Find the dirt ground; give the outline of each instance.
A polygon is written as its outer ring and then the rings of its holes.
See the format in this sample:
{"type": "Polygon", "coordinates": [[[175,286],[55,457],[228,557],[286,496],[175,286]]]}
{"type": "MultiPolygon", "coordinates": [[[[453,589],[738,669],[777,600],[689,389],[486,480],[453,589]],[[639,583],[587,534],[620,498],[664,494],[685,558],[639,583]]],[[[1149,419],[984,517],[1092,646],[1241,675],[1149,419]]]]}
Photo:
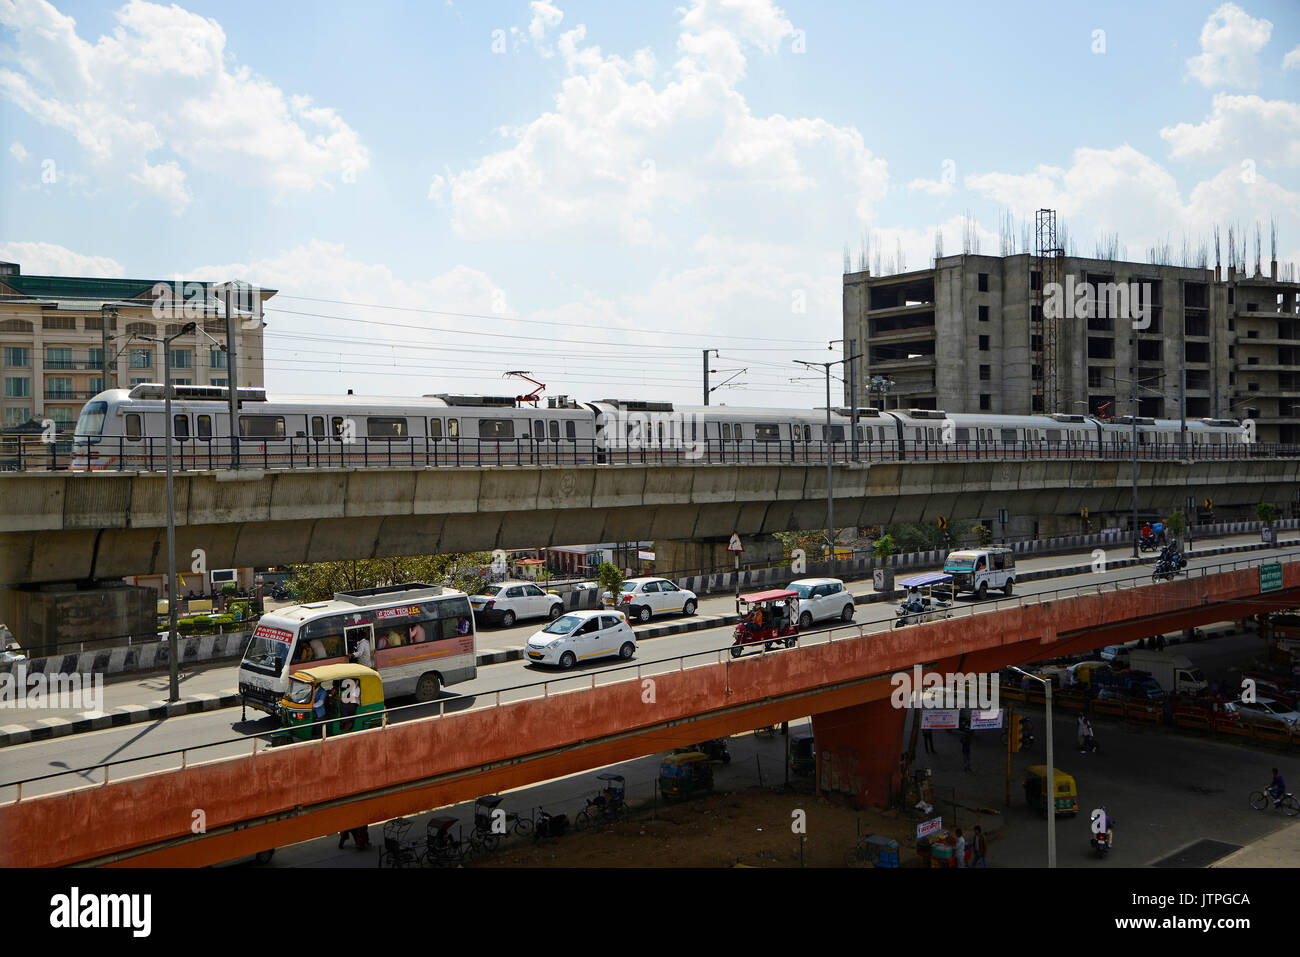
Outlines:
{"type": "Polygon", "coordinates": [[[913,846],[914,823],[894,812],[852,809],[843,803],[816,797],[812,792],[751,787],[742,791],[704,795],[668,805],[634,808],[629,819],[597,831],[570,832],[558,839],[517,842],[472,865],[476,867],[726,867],[739,864],[756,867],[845,867],[845,854],[854,846],[858,834],[878,834],[898,840],[901,866],[914,867],[923,865],[913,846]],[[805,833],[801,836],[792,830],[796,811],[804,811],[805,833]]]}

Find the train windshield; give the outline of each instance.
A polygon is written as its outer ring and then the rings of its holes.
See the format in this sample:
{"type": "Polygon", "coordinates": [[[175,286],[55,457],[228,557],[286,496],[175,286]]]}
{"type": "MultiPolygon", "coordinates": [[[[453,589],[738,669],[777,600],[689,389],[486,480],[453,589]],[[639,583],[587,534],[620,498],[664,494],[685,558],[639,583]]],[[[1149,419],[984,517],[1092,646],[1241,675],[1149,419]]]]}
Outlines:
{"type": "Polygon", "coordinates": [[[101,437],[107,410],[107,403],[103,401],[93,401],[86,404],[82,411],[75,428],[75,439],[96,441],[101,437]]]}

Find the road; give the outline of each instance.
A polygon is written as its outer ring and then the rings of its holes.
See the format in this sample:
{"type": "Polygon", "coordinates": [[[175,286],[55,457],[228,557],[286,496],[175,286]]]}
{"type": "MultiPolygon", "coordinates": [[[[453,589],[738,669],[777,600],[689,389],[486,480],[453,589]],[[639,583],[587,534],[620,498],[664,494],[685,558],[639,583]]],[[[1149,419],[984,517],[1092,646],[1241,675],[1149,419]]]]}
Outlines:
{"type": "MultiPolygon", "coordinates": [[[[88,767],[104,762],[132,759],[130,764],[112,770],[113,777],[143,773],[180,765],[180,755],[136,759],[174,749],[194,748],[214,742],[227,742],[188,753],[186,761],[207,760],[244,753],[261,742],[255,736],[273,729],[271,718],[242,724],[237,710],[229,709],[5,748],[0,801],[13,799],[16,790],[7,784],[53,772],[88,767]]],[[[615,659],[592,663],[563,674],[518,662],[481,667],[476,680],[456,686],[437,702],[407,706],[395,714],[394,720],[408,720],[446,710],[484,707],[597,682],[614,682],[638,674],[652,674],[677,668],[679,655],[712,653],[715,657],[731,644],[731,628],[715,628],[652,639],[641,644],[637,662],[630,666],[615,659]]],[[[989,613],[1013,600],[1072,586],[1091,587],[1144,574],[1139,568],[1091,573],[1018,585],[1016,598],[979,603],[969,599],[959,599],[960,613],[989,613]]],[[[895,611],[888,602],[859,606],[859,621],[867,637],[888,628],[895,611]]],[[[47,793],[70,787],[68,775],[26,785],[23,794],[47,793]]],[[[1262,553],[1243,553],[1242,560],[1271,561],[1300,553],[1300,547],[1291,546],[1262,553]]],[[[1190,568],[1223,562],[1231,556],[1190,559],[1190,568]]],[[[827,630],[804,635],[800,642],[805,645],[828,640],[827,630]]],[[[102,772],[80,774],[80,784],[102,781],[102,772]]]]}

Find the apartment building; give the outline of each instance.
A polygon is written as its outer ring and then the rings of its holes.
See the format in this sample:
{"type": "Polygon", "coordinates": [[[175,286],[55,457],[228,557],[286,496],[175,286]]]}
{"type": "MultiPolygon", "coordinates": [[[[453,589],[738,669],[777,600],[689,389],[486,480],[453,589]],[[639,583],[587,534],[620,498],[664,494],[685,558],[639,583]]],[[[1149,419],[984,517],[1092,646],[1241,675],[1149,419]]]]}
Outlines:
{"type": "MultiPolygon", "coordinates": [[[[173,383],[228,385],[227,334],[221,287],[209,282],[23,275],[19,264],[2,262],[0,274],[0,427],[12,427],[33,420],[53,419],[61,430],[72,428],[84,402],[106,388],[129,387],[145,382],[161,382],[164,374],[163,343],[141,337],[161,339],[172,335],[190,321],[198,323],[195,330],[170,342],[173,383]]],[[[277,292],[232,282],[232,312],[235,317],[239,386],[263,386],[263,303],[277,292]]]]}
{"type": "Polygon", "coordinates": [[[1116,416],[1132,413],[1135,369],[1138,415],[1177,419],[1183,407],[1188,417],[1253,419],[1260,442],[1300,442],[1300,283],[1278,280],[1276,262],[1268,273],[1218,270],[1061,256],[1047,267],[1057,282],[1043,283],[1044,261],[1031,255],[992,256],[965,254],[938,258],[932,268],[883,277],[857,271],[843,276],[843,335],[861,356],[854,371],[859,406],[1021,414],[1048,411],[1116,416]],[[1049,324],[1055,314],[1055,363],[1049,324]]]}

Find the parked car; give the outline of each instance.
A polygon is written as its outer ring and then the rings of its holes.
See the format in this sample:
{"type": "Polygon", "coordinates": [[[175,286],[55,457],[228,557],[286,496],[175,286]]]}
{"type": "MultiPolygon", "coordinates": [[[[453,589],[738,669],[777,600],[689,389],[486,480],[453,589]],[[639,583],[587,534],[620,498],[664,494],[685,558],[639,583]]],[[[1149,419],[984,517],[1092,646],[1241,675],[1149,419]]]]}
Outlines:
{"type": "Polygon", "coordinates": [[[637,648],[635,637],[625,615],[611,609],[573,611],[559,617],[529,638],[525,648],[527,663],[550,665],[566,669],[572,668],[580,661],[616,655],[624,659],[632,659],[637,648]]]}
{"type": "Polygon", "coordinates": [[[1246,722],[1288,727],[1294,730],[1300,722],[1300,713],[1273,699],[1261,697],[1252,702],[1235,701],[1228,704],[1225,709],[1240,715],[1246,722]]]}
{"type": "MultiPolygon", "coordinates": [[[[661,578],[634,578],[624,581],[616,604],[619,610],[626,612],[629,617],[644,623],[650,621],[654,614],[679,613],[689,616],[695,614],[699,601],[694,592],[681,588],[672,582],[661,578]]],[[[606,592],[606,601],[612,601],[612,596],[606,592]]]]}
{"type": "Polygon", "coordinates": [[[1300,710],[1300,692],[1295,687],[1292,679],[1271,674],[1266,672],[1248,671],[1242,675],[1243,680],[1248,679],[1254,681],[1256,694],[1262,694],[1292,710],[1300,710]]]}
{"type": "Polygon", "coordinates": [[[831,578],[807,578],[790,582],[787,589],[797,593],[799,600],[799,627],[805,630],[815,621],[837,618],[846,623],[852,620],[855,607],[853,596],[849,594],[843,581],[831,578]]]}
{"type": "Polygon", "coordinates": [[[564,602],[557,594],[544,591],[534,583],[508,581],[492,585],[486,593],[469,597],[477,622],[501,625],[505,627],[512,627],[517,620],[528,618],[544,618],[557,619],[564,611],[564,602]]]}

